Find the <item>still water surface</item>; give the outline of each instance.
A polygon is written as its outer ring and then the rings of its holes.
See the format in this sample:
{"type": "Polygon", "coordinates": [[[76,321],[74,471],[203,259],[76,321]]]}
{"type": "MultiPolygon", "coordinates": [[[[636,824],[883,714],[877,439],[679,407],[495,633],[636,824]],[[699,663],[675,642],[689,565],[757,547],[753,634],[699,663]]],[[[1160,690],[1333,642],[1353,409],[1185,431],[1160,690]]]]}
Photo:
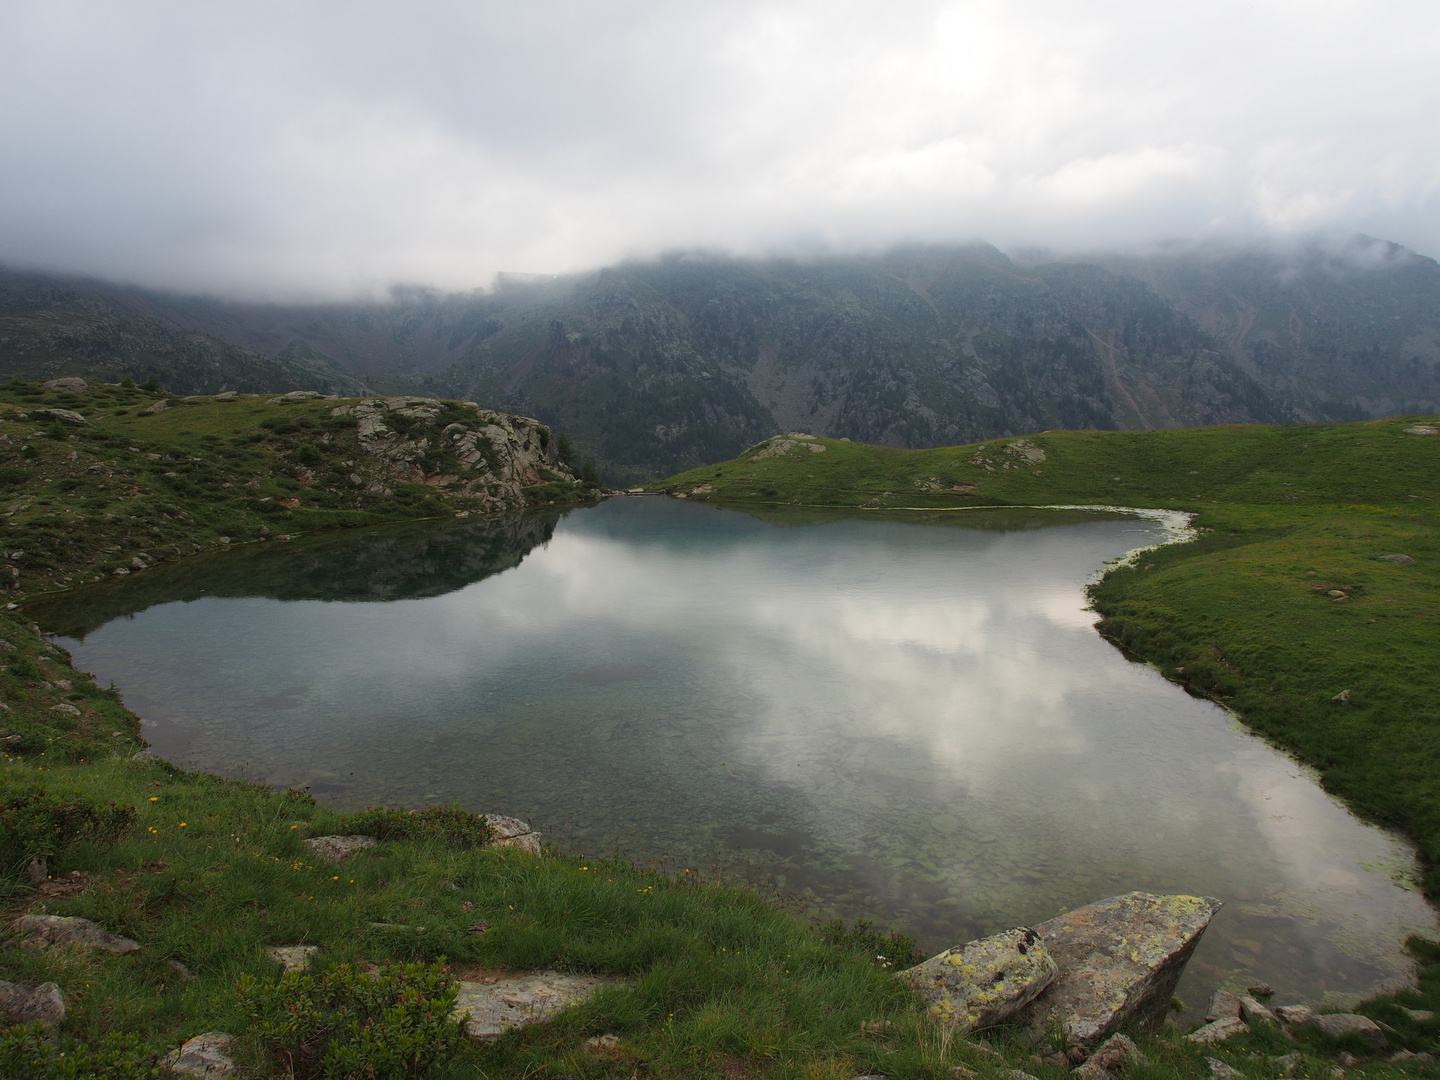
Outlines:
{"type": "Polygon", "coordinates": [[[649,498],[616,500],[563,517],[379,532],[235,552],[76,594],[37,614],[85,668],[120,686],[157,750],[182,765],[310,789],[334,805],[454,803],[528,818],[577,855],[613,854],[740,875],[799,896],[813,914],[880,919],[936,949],[1130,889],[1208,894],[1226,900],[1179,988],[1193,1009],[1215,985],[1268,981],[1292,1000],[1362,992],[1409,971],[1399,944],[1412,929],[1434,934],[1435,914],[1406,882],[1414,856],[1390,835],[1357,822],[1294,763],[1145,667],[1128,662],[1094,632],[1082,586],[1107,560],[1164,536],[1153,522],[1079,515],[955,516],[930,524],[877,519],[775,524],[712,508],[649,498]]]}

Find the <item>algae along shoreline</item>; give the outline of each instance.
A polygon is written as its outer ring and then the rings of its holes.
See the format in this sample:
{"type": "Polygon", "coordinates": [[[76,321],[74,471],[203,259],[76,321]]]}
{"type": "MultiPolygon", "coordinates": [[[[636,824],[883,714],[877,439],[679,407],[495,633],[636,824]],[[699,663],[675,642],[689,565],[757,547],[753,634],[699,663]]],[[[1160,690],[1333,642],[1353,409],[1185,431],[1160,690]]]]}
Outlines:
{"type": "MultiPolygon", "coordinates": [[[[6,917],[0,978],[18,986],[63,989],[66,1014],[58,1029],[8,1028],[1,1051],[15,1076],[162,1076],[158,1056],[207,1031],[235,1035],[225,1051],[253,1075],[373,1075],[518,1076],[926,1077],[1058,1080],[1079,1063],[1064,1040],[1034,1043],[1013,1020],[969,1038],[928,1015],[892,970],[916,959],[906,942],[865,928],[813,927],[745,890],[626,865],[484,845],[484,825],[462,815],[344,817],[303,794],[184,772],[149,756],[118,690],[97,687],[25,617],[26,595],[259,536],[496,508],[500,493],[425,484],[454,463],[361,459],[360,425],[322,428],[346,402],[169,400],[131,388],[98,388],[96,400],[13,384],[0,395],[13,604],[1,620],[6,917]],[[422,1003],[456,978],[482,983],[502,973],[551,969],[606,977],[595,995],[546,1023],[450,1047],[442,1024],[422,1008],[364,1033],[335,1030],[336,1054],[285,1057],[296,1033],[283,1017],[323,1015],[345,992],[369,993],[371,965],[441,961],[450,970],[383,968],[378,980],[422,1003]],[[118,952],[57,940],[15,921],[24,914],[84,917],[141,947],[118,952]],[[319,970],[348,965],[315,989],[297,978],[272,986],[275,946],[316,946],[295,954],[319,970]],[[304,840],[354,831],[385,839],[337,864],[324,861],[304,840]],[[317,468],[342,500],[323,506],[317,468]],[[388,469],[419,469],[413,487],[388,469]]],[[[1092,590],[1103,634],[1319,766],[1326,785],[1365,815],[1409,832],[1427,861],[1432,895],[1436,862],[1435,481],[1440,463],[1424,417],[1359,425],[1135,433],[1052,433],[961,448],[905,452],[809,438],[773,439],[736,460],[672,479],[668,491],[769,515],[809,507],[1112,504],[1194,512],[1200,536],[1113,569],[1092,590]]],[[[1133,1032],[1141,1056],[1097,1060],[1087,1077],[1318,1076],[1342,1069],[1367,1075],[1427,1074],[1439,1049],[1440,949],[1417,941],[1418,988],[1359,1007],[1384,1026],[1385,1046],[1344,1025],[1270,1024],[1252,1010],[1249,1028],[1213,1045],[1188,1042],[1173,1030],[1133,1032]]],[[[405,401],[390,444],[422,442],[414,425],[468,423],[405,401]]],[[[555,506],[586,495],[565,475],[522,486],[522,500],[555,506]]]]}

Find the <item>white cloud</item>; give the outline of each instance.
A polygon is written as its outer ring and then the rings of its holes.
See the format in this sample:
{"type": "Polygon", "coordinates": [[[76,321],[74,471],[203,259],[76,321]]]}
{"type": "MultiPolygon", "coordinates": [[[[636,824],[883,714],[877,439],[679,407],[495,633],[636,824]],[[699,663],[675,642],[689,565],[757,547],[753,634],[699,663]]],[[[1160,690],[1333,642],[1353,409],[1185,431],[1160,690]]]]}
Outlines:
{"type": "Polygon", "coordinates": [[[1056,0],[878,3],[745,2],[498,5],[453,2],[320,4],[11,3],[0,5],[0,260],[194,288],[341,293],[405,280],[471,288],[499,269],[567,270],[685,245],[754,253],[827,244],[854,249],[906,240],[990,239],[998,243],[1088,246],[1260,231],[1369,229],[1431,253],[1440,249],[1440,148],[1430,131],[1440,104],[1440,8],[1410,0],[1326,4],[1213,2],[1068,4],[1056,0]]]}

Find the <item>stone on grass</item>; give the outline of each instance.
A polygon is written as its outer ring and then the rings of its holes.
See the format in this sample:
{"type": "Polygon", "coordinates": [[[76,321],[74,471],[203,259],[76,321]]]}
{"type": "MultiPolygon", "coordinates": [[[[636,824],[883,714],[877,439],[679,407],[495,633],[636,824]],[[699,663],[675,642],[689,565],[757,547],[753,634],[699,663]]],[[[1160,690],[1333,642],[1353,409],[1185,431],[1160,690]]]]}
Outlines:
{"type": "Polygon", "coordinates": [[[81,715],[81,710],[77,707],[68,703],[63,702],[51,706],[50,711],[61,713],[66,715],[77,716],[81,715]]]}
{"type": "Polygon", "coordinates": [[[1148,1061],[1131,1039],[1124,1035],[1117,1034],[1112,1036],[1096,1049],[1086,1061],[1072,1071],[1072,1075],[1083,1080],[1103,1080],[1126,1072],[1132,1067],[1148,1065],[1148,1061]]]}
{"type": "Polygon", "coordinates": [[[1237,1035],[1248,1033],[1250,1029],[1239,1017],[1225,1017],[1205,1025],[1186,1037],[1189,1042],[1205,1045],[1212,1045],[1237,1035]]]}
{"type": "Polygon", "coordinates": [[[1289,1053],[1274,1060],[1274,1066],[1279,1069],[1282,1075],[1288,1077],[1303,1064],[1303,1057],[1298,1051],[1289,1053]]]}
{"type": "Polygon", "coordinates": [[[897,975],[921,996],[931,1016],[962,1031],[987,1028],[1018,1012],[1044,991],[1057,978],[1058,968],[1034,929],[1019,928],[949,949],[897,975]]]}
{"type": "Polygon", "coordinates": [[[163,1063],[171,1075],[197,1077],[217,1077],[232,1076],[236,1074],[236,1066],[229,1053],[233,1038],[230,1034],[221,1032],[210,1032],[190,1038],[166,1056],[163,1063]]]}
{"type": "Polygon", "coordinates": [[[81,414],[72,410],[56,408],[32,410],[31,417],[38,417],[47,418],[78,426],[85,426],[89,423],[81,414]]]}
{"type": "Polygon", "coordinates": [[[265,955],[274,962],[281,965],[284,974],[294,971],[304,972],[309,969],[311,958],[320,951],[317,945],[272,946],[264,948],[265,955]]]}
{"type": "Polygon", "coordinates": [[[64,1022],[66,1014],[63,994],[57,984],[48,981],[34,988],[0,980],[0,1013],[8,1024],[39,1023],[54,1029],[64,1022]]]}
{"type": "Polygon", "coordinates": [[[1329,1037],[1338,1038],[1349,1036],[1358,1036],[1377,1051],[1386,1048],[1387,1042],[1385,1034],[1376,1022],[1367,1017],[1356,1014],[1316,1014],[1304,1025],[1329,1037]]]}
{"type": "Polygon", "coordinates": [[[611,981],[602,977],[546,971],[513,975],[502,975],[486,981],[462,981],[451,1016],[465,1020],[468,1034],[482,1040],[492,1040],[511,1029],[547,1021],[564,1009],[587,999],[598,989],[611,981]]]}
{"type": "Polygon", "coordinates": [[[1238,1018],[1241,1014],[1241,1003],[1240,996],[1230,991],[1221,989],[1213,992],[1208,1005],[1204,1018],[1208,1022],[1226,1018],[1238,1018]]]}
{"type": "Polygon", "coordinates": [[[22,932],[35,935],[52,944],[73,943],[96,948],[115,953],[125,953],[135,951],[142,947],[137,942],[111,933],[85,918],[30,914],[20,917],[15,926],[22,932]]]}
{"type": "Polygon", "coordinates": [[[1402,1007],[1402,1011],[1405,1012],[1410,1019],[1417,1022],[1429,1022],[1434,1020],[1435,1012],[1428,1010],[1416,1010],[1402,1007]]]}
{"type": "Polygon", "coordinates": [[[1301,1005],[1283,1005],[1277,1007],[1273,1010],[1283,1022],[1292,1024],[1303,1025],[1309,1022],[1315,1014],[1309,1006],[1301,1005]]]}
{"type": "Polygon", "coordinates": [[[363,835],[331,835],[306,839],[305,844],[315,856],[325,861],[336,862],[342,861],[357,851],[374,847],[378,842],[375,838],[363,835]]]}
{"type": "Polygon", "coordinates": [[[1440,432],[1435,426],[1424,424],[1417,424],[1403,429],[1403,433],[1413,435],[1434,435],[1440,432]]]}
{"type": "Polygon", "coordinates": [[[603,1057],[615,1055],[618,1050],[620,1042],[619,1037],[613,1034],[605,1034],[587,1039],[583,1045],[584,1050],[589,1054],[603,1057]]]}
{"type": "Polygon", "coordinates": [[[1377,557],[1377,561],[1384,561],[1400,565],[1414,565],[1415,559],[1409,555],[1403,554],[1390,554],[1377,557]]]}
{"type": "Polygon", "coordinates": [[[1269,1009],[1254,998],[1247,995],[1240,998],[1240,1017],[1250,1024],[1261,1023],[1274,1025],[1277,1021],[1275,1014],[1269,1009]]]}
{"type": "Polygon", "coordinates": [[[1218,899],[1181,895],[1160,895],[1137,892],[1115,897],[1063,914],[1035,928],[1058,968],[1058,977],[1027,1009],[1027,1031],[1034,1042],[1044,1038],[1056,1027],[1062,1027],[1070,1042],[1093,1044],[1109,1036],[1123,1022],[1131,1022],[1144,1029],[1157,1032],[1163,1025],[1178,980],[1203,931],[1222,904],[1218,899]]]}
{"type": "Polygon", "coordinates": [[[515,818],[502,815],[485,814],[486,819],[494,831],[494,838],[490,845],[494,847],[520,849],[536,855],[541,855],[541,834],[535,831],[525,822],[515,818]]]}
{"type": "Polygon", "coordinates": [[[219,401],[229,401],[233,400],[238,396],[237,391],[231,390],[227,390],[214,395],[214,400],[219,401]]]}
{"type": "Polygon", "coordinates": [[[1243,1075],[1227,1063],[1212,1057],[1207,1057],[1206,1061],[1213,1080],[1236,1080],[1243,1075]]]}
{"type": "Polygon", "coordinates": [[[89,388],[87,382],[79,377],[62,377],[46,381],[42,384],[48,389],[58,392],[83,393],[89,388]]]}

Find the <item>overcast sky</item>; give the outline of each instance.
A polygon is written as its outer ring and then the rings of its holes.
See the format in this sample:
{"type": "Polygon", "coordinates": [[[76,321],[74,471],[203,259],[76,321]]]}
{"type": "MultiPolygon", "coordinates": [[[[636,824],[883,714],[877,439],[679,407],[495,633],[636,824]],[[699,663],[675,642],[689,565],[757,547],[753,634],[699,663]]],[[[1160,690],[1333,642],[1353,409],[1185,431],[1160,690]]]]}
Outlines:
{"type": "Polygon", "coordinates": [[[901,241],[971,240],[1067,248],[1362,230],[1440,256],[1440,5],[1433,0],[1200,0],[817,3],[709,1],[304,3],[0,0],[0,263],[88,273],[154,285],[262,296],[345,295],[403,282],[462,289],[486,284],[496,270],[560,272],[686,246],[750,253],[869,249],[901,241]]]}

